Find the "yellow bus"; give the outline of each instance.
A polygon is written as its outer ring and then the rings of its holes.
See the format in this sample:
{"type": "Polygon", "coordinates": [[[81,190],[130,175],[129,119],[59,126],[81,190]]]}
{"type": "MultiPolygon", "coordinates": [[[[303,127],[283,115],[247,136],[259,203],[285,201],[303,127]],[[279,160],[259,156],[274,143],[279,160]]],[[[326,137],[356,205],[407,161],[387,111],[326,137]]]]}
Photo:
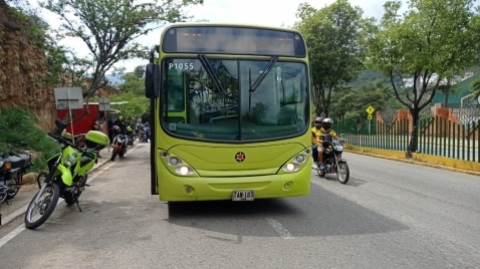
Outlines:
{"type": "Polygon", "coordinates": [[[150,62],[146,68],[145,89],[151,105],[151,194],[159,196],[159,200],[168,202],[170,209],[173,202],[216,200],[251,201],[256,199],[304,196],[309,194],[311,173],[310,94],[311,83],[308,57],[304,40],[300,33],[292,29],[247,25],[208,23],[178,23],[167,26],[161,34],[160,44],[153,47],[150,53],[150,62]]]}

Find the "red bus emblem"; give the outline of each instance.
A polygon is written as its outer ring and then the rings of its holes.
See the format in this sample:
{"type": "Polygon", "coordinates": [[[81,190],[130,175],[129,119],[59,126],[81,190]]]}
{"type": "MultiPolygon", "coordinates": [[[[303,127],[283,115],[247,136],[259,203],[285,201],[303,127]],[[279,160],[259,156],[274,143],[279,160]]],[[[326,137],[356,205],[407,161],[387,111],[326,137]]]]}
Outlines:
{"type": "Polygon", "coordinates": [[[244,161],[246,156],[245,155],[243,152],[238,152],[237,154],[236,152],[235,159],[238,162],[242,162],[244,161]]]}

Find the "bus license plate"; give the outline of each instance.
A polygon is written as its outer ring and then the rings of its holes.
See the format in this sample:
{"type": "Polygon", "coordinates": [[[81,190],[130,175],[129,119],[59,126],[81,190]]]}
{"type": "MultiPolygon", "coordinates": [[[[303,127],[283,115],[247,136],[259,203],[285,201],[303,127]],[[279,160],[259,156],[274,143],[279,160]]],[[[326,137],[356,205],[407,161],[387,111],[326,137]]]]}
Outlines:
{"type": "Polygon", "coordinates": [[[254,191],[252,190],[243,190],[241,191],[233,191],[232,198],[233,201],[254,201],[254,191]]]}

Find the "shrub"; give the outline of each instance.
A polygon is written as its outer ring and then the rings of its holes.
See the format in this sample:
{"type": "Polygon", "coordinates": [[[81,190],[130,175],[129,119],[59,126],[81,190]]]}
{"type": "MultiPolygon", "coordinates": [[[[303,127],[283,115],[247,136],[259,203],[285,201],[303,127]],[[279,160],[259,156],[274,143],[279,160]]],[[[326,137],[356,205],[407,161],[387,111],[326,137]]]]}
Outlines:
{"type": "Polygon", "coordinates": [[[32,169],[32,171],[38,171],[46,168],[46,161],[61,150],[60,149],[59,145],[54,141],[47,137],[45,132],[40,129],[37,124],[38,120],[36,116],[20,108],[0,109],[0,152],[8,153],[11,147],[16,145],[23,141],[28,144],[28,149],[41,153],[34,160],[35,165],[32,169]]]}

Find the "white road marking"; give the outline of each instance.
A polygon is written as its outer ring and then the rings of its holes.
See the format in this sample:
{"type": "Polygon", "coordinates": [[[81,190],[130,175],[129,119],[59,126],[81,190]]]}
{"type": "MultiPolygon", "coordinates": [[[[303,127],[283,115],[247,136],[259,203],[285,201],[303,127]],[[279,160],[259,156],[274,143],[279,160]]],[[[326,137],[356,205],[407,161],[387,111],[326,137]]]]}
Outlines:
{"type": "MultiPolygon", "coordinates": [[[[12,231],[2,238],[0,238],[0,248],[2,247],[16,236],[26,229],[24,224],[22,224],[14,230],[12,231]]],[[[89,184],[90,183],[104,172],[117,163],[118,162],[112,162],[111,164],[105,165],[104,165],[102,170],[98,170],[95,175],[88,179],[89,184]]],[[[125,154],[125,156],[132,152],[136,149],[139,144],[138,144],[125,154]]],[[[25,212],[28,206],[28,205],[18,210],[24,209],[25,207],[25,212]]],[[[63,200],[59,199],[57,203],[57,205],[63,200]]]]}
{"type": "Polygon", "coordinates": [[[294,238],[286,228],[284,228],[282,224],[277,221],[273,219],[268,218],[266,219],[270,226],[284,239],[294,239],[294,238]]]}

